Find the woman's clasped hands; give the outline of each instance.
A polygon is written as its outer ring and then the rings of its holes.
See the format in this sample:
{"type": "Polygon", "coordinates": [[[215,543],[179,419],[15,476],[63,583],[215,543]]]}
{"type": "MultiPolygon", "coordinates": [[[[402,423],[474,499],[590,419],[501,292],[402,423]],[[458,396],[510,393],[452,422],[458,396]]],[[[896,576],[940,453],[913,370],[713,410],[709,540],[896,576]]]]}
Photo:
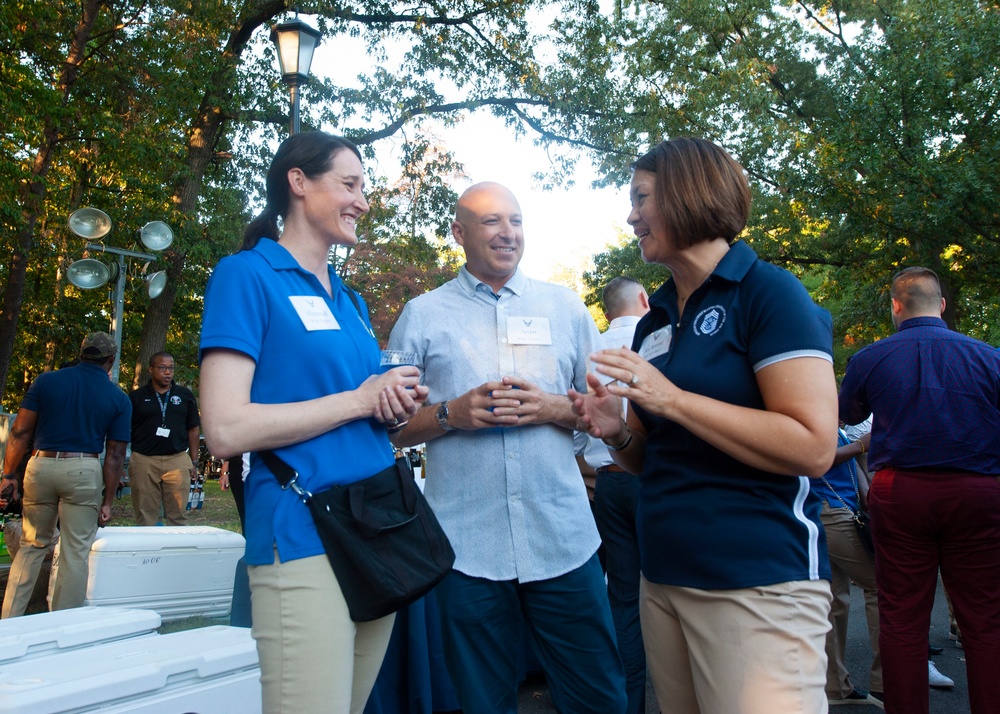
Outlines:
{"type": "Polygon", "coordinates": [[[373,416],[378,421],[390,427],[394,427],[404,423],[418,411],[429,395],[429,388],[419,383],[420,377],[419,368],[412,366],[402,366],[391,369],[380,375],[372,375],[362,385],[362,389],[368,388],[376,390],[377,397],[374,404],[373,416]]]}

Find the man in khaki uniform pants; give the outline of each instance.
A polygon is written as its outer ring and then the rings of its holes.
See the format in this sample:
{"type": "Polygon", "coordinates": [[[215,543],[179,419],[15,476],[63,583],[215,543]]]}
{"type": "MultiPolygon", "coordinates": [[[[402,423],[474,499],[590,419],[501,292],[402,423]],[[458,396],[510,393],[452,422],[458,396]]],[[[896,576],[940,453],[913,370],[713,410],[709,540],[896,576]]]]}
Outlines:
{"type": "Polygon", "coordinates": [[[173,383],[174,359],[169,353],[161,352],[151,356],[149,366],[150,382],[129,394],[132,405],[132,452],[129,463],[130,484],[137,526],[155,526],[160,519],[161,508],[167,525],[186,525],[185,509],[191,483],[195,480],[200,438],[200,423],[196,399],[190,389],[173,383]]]}
{"type": "Polygon", "coordinates": [[[33,382],[21,404],[7,445],[0,491],[0,507],[20,497],[14,472],[33,440],[35,450],[25,469],[21,547],[13,560],[3,603],[2,618],[24,615],[46,552],[54,540],[57,520],[60,528],[59,566],[51,586],[51,611],[83,606],[86,594],[89,553],[99,527],[111,521],[111,506],[122,470],[129,434],[131,406],[125,393],[108,379],[117,351],[115,341],[105,333],[92,333],[82,341],[79,365],[42,374],[33,382]],[[103,468],[98,454],[106,449],[103,468]]]}

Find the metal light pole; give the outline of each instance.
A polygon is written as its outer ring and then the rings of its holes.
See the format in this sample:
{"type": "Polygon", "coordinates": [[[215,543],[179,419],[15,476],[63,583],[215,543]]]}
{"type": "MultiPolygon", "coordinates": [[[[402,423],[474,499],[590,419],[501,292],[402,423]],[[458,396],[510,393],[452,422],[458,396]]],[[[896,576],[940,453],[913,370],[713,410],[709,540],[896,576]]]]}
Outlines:
{"type": "Polygon", "coordinates": [[[321,33],[300,20],[296,11],[295,19],[278,24],[272,28],[271,39],[277,45],[279,65],[283,80],[290,88],[291,111],[290,120],[290,135],[298,134],[300,125],[299,114],[299,87],[309,82],[309,72],[314,51],[321,40],[321,33]]]}
{"type": "MultiPolygon", "coordinates": [[[[116,344],[116,353],[110,379],[117,384],[120,373],[120,359],[122,344],[125,284],[126,280],[126,257],[140,259],[149,262],[156,260],[157,255],[107,246],[102,243],[86,242],[86,250],[110,253],[118,256],[117,273],[114,277],[115,285],[111,332],[116,344]]],[[[70,230],[77,235],[89,241],[102,238],[111,231],[112,223],[110,217],[99,209],[87,207],[76,210],[69,216],[68,223],[70,230]]],[[[67,277],[72,284],[82,289],[94,289],[105,285],[112,277],[112,272],[103,262],[90,258],[72,262],[67,271],[67,277]]],[[[149,250],[162,251],[173,243],[173,231],[162,221],[152,221],[143,226],[138,232],[139,241],[149,250]]],[[[150,299],[156,298],[162,291],[166,283],[166,274],[162,271],[144,277],[150,299]]]]}
{"type": "Polygon", "coordinates": [[[118,255],[119,267],[114,294],[114,301],[111,332],[116,344],[116,357],[111,373],[111,381],[117,385],[120,372],[120,359],[122,344],[125,279],[126,281],[126,257],[138,258],[147,261],[155,260],[157,256],[150,254],[107,246],[100,244],[86,243],[86,249],[100,251],[118,255]]]}

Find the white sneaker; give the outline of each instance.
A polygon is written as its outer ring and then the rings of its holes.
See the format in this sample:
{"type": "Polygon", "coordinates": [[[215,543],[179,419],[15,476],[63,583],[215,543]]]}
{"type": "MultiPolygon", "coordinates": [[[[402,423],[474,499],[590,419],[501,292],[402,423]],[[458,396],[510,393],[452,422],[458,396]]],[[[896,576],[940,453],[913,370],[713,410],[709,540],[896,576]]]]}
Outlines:
{"type": "Polygon", "coordinates": [[[950,678],[940,673],[932,661],[928,659],[929,686],[936,688],[950,688],[954,687],[954,681],[950,678]]]}

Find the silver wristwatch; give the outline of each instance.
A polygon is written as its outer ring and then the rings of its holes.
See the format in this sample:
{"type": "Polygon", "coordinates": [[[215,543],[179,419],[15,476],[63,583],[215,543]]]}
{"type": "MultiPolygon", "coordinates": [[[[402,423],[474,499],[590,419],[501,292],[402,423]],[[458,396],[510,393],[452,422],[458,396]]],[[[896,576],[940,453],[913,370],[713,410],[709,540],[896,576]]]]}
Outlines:
{"type": "Polygon", "coordinates": [[[439,404],[436,411],[436,416],[439,427],[446,432],[456,429],[448,423],[449,412],[448,407],[448,402],[444,401],[439,404]]]}

